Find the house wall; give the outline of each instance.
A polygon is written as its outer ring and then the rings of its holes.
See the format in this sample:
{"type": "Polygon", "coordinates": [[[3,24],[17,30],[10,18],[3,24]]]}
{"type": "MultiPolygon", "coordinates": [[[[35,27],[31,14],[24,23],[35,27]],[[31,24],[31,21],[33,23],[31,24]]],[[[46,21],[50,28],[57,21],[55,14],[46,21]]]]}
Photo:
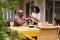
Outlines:
{"type": "Polygon", "coordinates": [[[41,18],[40,16],[41,20],[40,18],[41,22],[43,22],[45,21],[45,10],[46,6],[44,5],[46,5],[46,1],[44,0],[38,0],[38,4],[40,8],[41,18]]]}
{"type": "Polygon", "coordinates": [[[16,8],[16,16],[18,14],[18,10],[23,10],[24,11],[24,15],[25,15],[24,6],[25,8],[24,1],[25,0],[19,0],[16,8]]]}
{"type": "Polygon", "coordinates": [[[19,9],[22,10],[23,10],[24,4],[24,0],[19,0],[19,9]]]}

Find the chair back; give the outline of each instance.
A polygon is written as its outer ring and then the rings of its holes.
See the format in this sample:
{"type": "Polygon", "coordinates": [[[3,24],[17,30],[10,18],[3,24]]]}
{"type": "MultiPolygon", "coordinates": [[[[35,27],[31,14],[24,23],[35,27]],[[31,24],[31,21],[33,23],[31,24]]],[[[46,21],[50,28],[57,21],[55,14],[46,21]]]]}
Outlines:
{"type": "Polygon", "coordinates": [[[57,27],[47,27],[43,28],[39,28],[39,32],[38,35],[37,40],[57,40],[58,36],[58,34],[59,28],[57,27]]]}
{"type": "Polygon", "coordinates": [[[43,23],[38,23],[38,27],[43,26],[48,26],[48,22],[41,22],[43,23]]]}

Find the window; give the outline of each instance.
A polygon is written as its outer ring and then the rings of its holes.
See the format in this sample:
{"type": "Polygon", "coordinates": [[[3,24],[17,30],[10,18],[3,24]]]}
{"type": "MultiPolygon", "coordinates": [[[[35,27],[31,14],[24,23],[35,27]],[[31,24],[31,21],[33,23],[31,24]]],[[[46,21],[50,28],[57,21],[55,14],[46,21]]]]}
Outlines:
{"type": "Polygon", "coordinates": [[[54,17],[55,17],[59,19],[60,17],[60,2],[58,0],[56,1],[55,1],[51,0],[53,1],[46,0],[46,22],[47,20],[50,24],[52,20],[54,17]]]}
{"type": "Polygon", "coordinates": [[[31,4],[31,14],[33,11],[34,5],[34,1],[32,1],[31,4]]]}
{"type": "Polygon", "coordinates": [[[32,1],[26,4],[26,17],[29,17],[33,11],[34,3],[34,1],[32,1]]]}
{"type": "Polygon", "coordinates": [[[26,6],[26,17],[29,17],[29,13],[30,3],[27,3],[26,6]]]}
{"type": "Polygon", "coordinates": [[[53,18],[53,1],[50,1],[46,0],[46,22],[47,20],[50,24],[53,18]]]}
{"type": "Polygon", "coordinates": [[[55,10],[56,18],[60,18],[60,2],[55,2],[55,10]]]}
{"type": "Polygon", "coordinates": [[[3,9],[2,13],[3,11],[3,18],[6,20],[10,19],[13,20],[14,15],[15,11],[13,10],[11,10],[7,8],[8,9],[3,9]]]}

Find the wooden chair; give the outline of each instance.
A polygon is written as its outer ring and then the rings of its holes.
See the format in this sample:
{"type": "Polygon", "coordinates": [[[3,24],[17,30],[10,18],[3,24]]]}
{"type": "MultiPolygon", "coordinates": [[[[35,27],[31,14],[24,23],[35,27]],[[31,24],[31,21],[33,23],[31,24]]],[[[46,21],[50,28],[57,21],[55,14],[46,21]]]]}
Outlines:
{"type": "Polygon", "coordinates": [[[38,35],[37,40],[57,40],[58,39],[58,35],[59,29],[58,27],[44,27],[46,28],[42,27],[44,28],[39,28],[39,32],[38,35]]]}
{"type": "Polygon", "coordinates": [[[43,26],[48,26],[48,22],[41,22],[43,23],[38,23],[37,27],[38,25],[38,27],[43,26]]]}
{"type": "MultiPolygon", "coordinates": [[[[37,40],[58,40],[58,36],[59,28],[57,27],[41,27],[43,28],[39,28],[39,32],[38,35],[37,40]]],[[[31,37],[30,36],[30,39],[33,40],[35,39],[31,39],[31,37]]]]}

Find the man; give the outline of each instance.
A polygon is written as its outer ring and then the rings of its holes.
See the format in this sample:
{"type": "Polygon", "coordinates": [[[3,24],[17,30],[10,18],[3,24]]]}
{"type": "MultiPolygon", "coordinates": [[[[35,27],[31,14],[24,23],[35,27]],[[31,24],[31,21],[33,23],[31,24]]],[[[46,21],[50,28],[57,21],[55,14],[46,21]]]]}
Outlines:
{"type": "Polygon", "coordinates": [[[17,26],[21,26],[29,19],[24,19],[23,16],[23,10],[19,10],[18,12],[18,16],[15,16],[14,19],[14,25],[17,26]]]}

